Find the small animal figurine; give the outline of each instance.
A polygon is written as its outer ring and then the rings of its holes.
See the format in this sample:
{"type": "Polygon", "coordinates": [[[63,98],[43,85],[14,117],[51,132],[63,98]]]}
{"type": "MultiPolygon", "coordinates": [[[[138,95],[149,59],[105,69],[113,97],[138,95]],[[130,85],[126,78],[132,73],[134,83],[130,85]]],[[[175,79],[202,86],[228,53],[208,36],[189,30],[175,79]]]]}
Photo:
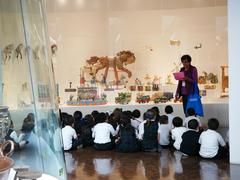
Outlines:
{"type": "Polygon", "coordinates": [[[21,43],[20,43],[15,50],[16,57],[18,60],[19,56],[21,60],[23,58],[22,54],[22,50],[24,47],[25,46],[21,43]]]}
{"type": "Polygon", "coordinates": [[[14,45],[12,44],[10,44],[6,46],[3,51],[4,57],[4,64],[6,64],[6,62],[10,60],[12,56],[14,49],[14,45]]]}

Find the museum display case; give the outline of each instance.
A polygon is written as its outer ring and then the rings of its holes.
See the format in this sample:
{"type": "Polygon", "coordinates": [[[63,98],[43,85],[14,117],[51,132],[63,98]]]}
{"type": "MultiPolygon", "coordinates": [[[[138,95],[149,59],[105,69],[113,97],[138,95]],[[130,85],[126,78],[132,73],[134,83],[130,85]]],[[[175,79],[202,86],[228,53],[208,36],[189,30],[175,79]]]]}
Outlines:
{"type": "Polygon", "coordinates": [[[151,104],[158,103],[173,102],[173,99],[163,95],[170,94],[174,97],[178,83],[174,78],[173,73],[178,72],[182,66],[180,58],[184,54],[189,54],[192,58],[192,65],[198,68],[199,84],[203,102],[221,102],[222,83],[227,84],[222,77],[220,66],[224,66],[228,64],[227,49],[227,5],[203,1],[197,3],[192,1],[181,3],[169,3],[164,0],[154,0],[150,3],[146,1],[122,1],[106,0],[107,1],[98,0],[92,1],[82,0],[80,4],[75,1],[61,1],[55,0],[47,2],[48,10],[47,16],[49,24],[49,29],[51,42],[53,53],[53,58],[56,63],[54,71],[56,75],[56,81],[59,86],[59,95],[61,105],[65,106],[65,104],[90,106],[115,104],[115,99],[119,97],[119,93],[131,93],[131,100],[127,104],[145,103],[151,104]],[[97,94],[100,102],[92,100],[88,97],[82,99],[77,89],[86,88],[94,88],[97,87],[97,94]],[[75,92],[70,92],[66,91],[70,82],[75,92]],[[102,102],[101,94],[106,95],[106,101],[102,102]],[[140,92],[143,96],[143,101],[139,96],[140,92]],[[150,96],[150,100],[148,101],[145,96],[150,96]]]}
{"type": "MultiPolygon", "coordinates": [[[[47,31],[45,12],[45,2],[41,0],[0,0],[0,70],[0,105],[1,109],[0,122],[1,138],[6,139],[10,130],[15,133],[14,139],[10,134],[10,140],[14,141],[15,149],[12,158],[14,162],[13,168],[17,171],[24,168],[24,176],[33,179],[42,175],[48,175],[55,179],[67,179],[62,145],[61,130],[59,126],[59,116],[53,71],[53,67],[50,52],[49,37],[47,31]]],[[[20,176],[21,172],[16,174],[20,176]]]]}

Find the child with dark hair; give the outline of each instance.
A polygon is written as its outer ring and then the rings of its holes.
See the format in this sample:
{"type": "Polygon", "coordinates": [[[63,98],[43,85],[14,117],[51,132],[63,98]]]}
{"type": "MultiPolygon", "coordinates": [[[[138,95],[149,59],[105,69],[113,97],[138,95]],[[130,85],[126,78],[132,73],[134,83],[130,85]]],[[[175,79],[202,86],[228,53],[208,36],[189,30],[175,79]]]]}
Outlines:
{"type": "Polygon", "coordinates": [[[136,135],[136,130],[131,125],[131,121],[129,115],[125,112],[123,112],[121,116],[119,129],[118,133],[119,137],[116,141],[116,147],[117,151],[122,152],[135,152],[139,150],[139,144],[136,135]]]}
{"type": "Polygon", "coordinates": [[[156,152],[158,149],[158,124],[155,120],[155,114],[153,110],[148,110],[145,115],[146,121],[143,125],[139,127],[139,138],[142,139],[142,147],[143,151],[152,152],[156,152]]]}
{"type": "Polygon", "coordinates": [[[116,133],[112,125],[106,122],[107,118],[106,114],[104,113],[99,113],[96,118],[96,125],[93,127],[92,132],[92,136],[94,139],[94,148],[97,150],[109,150],[113,149],[114,145],[114,144],[111,140],[111,135],[114,136],[116,135],[116,133]]]}
{"type": "Polygon", "coordinates": [[[144,121],[140,118],[141,114],[139,110],[137,109],[135,109],[132,113],[131,125],[137,130],[138,130],[138,128],[141,122],[142,122],[144,121]]]}
{"type": "Polygon", "coordinates": [[[153,111],[155,115],[155,120],[158,124],[160,121],[160,112],[158,107],[156,106],[155,106],[151,108],[153,111]]]}
{"type": "Polygon", "coordinates": [[[93,110],[95,111],[92,111],[91,115],[93,116],[95,122],[95,119],[99,113],[97,110],[93,110]]]}
{"type": "Polygon", "coordinates": [[[174,128],[173,128],[171,133],[172,135],[172,140],[174,140],[174,144],[172,145],[176,148],[174,149],[180,150],[180,146],[182,141],[182,136],[183,134],[186,130],[186,128],[181,125],[183,125],[183,121],[182,118],[178,117],[175,117],[173,120],[173,122],[174,128]]]}
{"type": "Polygon", "coordinates": [[[187,155],[191,156],[195,156],[199,155],[200,145],[198,141],[201,134],[198,130],[199,127],[198,122],[196,119],[193,119],[188,122],[188,131],[184,132],[182,136],[182,142],[180,147],[180,151],[187,155]]]}
{"type": "Polygon", "coordinates": [[[212,118],[208,120],[208,130],[205,131],[200,135],[199,142],[201,144],[200,151],[199,153],[201,157],[206,158],[219,158],[225,155],[226,155],[226,144],[224,140],[220,134],[215,130],[217,130],[219,126],[219,122],[217,119],[213,118],[212,118]]]}
{"type": "Polygon", "coordinates": [[[14,148],[17,149],[21,148],[22,147],[26,144],[28,143],[28,141],[20,139],[15,130],[14,129],[13,121],[11,120],[10,126],[5,137],[5,140],[9,140],[13,141],[14,145],[14,148]]]}
{"type": "Polygon", "coordinates": [[[196,117],[196,114],[194,109],[193,108],[189,108],[188,107],[187,112],[188,117],[185,118],[183,125],[184,126],[187,128],[188,128],[188,122],[193,119],[196,119],[198,121],[199,127],[200,129],[201,127],[202,126],[200,121],[199,118],[196,117]]]}
{"type": "Polygon", "coordinates": [[[80,136],[82,140],[83,147],[94,145],[93,144],[92,132],[92,128],[93,128],[95,124],[93,116],[91,114],[87,114],[84,118],[85,123],[84,124],[81,128],[81,132],[80,136]]]}
{"type": "Polygon", "coordinates": [[[159,127],[158,132],[159,145],[161,145],[161,147],[165,148],[169,147],[170,143],[170,132],[171,130],[168,124],[168,116],[164,115],[163,114],[160,118],[160,123],[159,127]]]}
{"type": "Polygon", "coordinates": [[[172,122],[174,117],[175,117],[177,116],[173,115],[173,107],[171,105],[167,105],[165,108],[165,112],[168,117],[168,124],[170,128],[173,128],[173,126],[172,122]]]}
{"type": "Polygon", "coordinates": [[[74,128],[78,136],[79,135],[81,134],[81,128],[84,124],[84,120],[82,118],[82,112],[80,111],[75,111],[73,115],[74,119],[74,128]]]}
{"type": "Polygon", "coordinates": [[[112,115],[111,113],[108,119],[108,123],[112,125],[115,131],[117,129],[118,125],[118,123],[114,117],[114,116],[113,112],[112,115]]]}
{"type": "Polygon", "coordinates": [[[66,151],[71,150],[73,150],[78,149],[76,148],[82,144],[82,141],[81,140],[77,138],[77,135],[75,129],[73,128],[74,124],[74,118],[72,116],[68,116],[67,119],[66,123],[64,128],[62,128],[62,134],[64,149],[66,151]]]}

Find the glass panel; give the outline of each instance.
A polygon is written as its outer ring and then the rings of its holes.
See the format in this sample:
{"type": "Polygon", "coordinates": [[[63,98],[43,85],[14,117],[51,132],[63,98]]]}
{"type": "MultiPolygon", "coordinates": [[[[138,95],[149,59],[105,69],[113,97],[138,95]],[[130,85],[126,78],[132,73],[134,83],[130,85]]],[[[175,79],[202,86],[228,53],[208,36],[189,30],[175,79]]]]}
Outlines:
{"type": "Polygon", "coordinates": [[[52,69],[52,64],[49,57],[48,38],[46,30],[43,1],[39,0],[10,0],[8,1],[0,0],[0,24],[1,28],[0,33],[1,58],[0,71],[0,82],[1,86],[0,95],[0,106],[8,106],[14,128],[11,129],[17,133],[16,139],[11,139],[16,142],[17,148],[13,156],[15,162],[15,166],[26,166],[31,170],[36,170],[56,177],[59,179],[66,179],[65,166],[62,149],[61,132],[59,125],[59,119],[58,108],[56,102],[55,90],[55,86],[52,69]]]}

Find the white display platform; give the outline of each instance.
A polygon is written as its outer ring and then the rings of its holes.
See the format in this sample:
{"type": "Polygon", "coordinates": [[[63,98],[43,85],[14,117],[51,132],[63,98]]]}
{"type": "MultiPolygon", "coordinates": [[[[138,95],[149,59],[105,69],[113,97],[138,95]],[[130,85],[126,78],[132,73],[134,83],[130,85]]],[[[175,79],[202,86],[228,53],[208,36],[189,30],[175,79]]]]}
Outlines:
{"type": "MultiPolygon", "coordinates": [[[[61,112],[65,112],[71,114],[78,110],[82,112],[83,114],[84,115],[89,114],[94,110],[96,110],[100,112],[110,112],[110,113],[116,108],[121,108],[124,110],[128,110],[132,111],[132,110],[136,109],[140,110],[142,115],[147,110],[155,106],[159,107],[160,111],[160,115],[164,114],[164,110],[166,105],[172,105],[174,110],[174,114],[183,118],[185,117],[183,111],[182,104],[180,103],[169,102],[165,103],[155,104],[154,103],[140,104],[132,102],[132,103],[125,105],[117,104],[113,103],[109,103],[105,105],[95,106],[76,106],[60,105],[61,112]]],[[[205,115],[202,119],[201,117],[202,124],[206,124],[207,120],[210,118],[217,118],[220,122],[220,126],[223,127],[228,127],[229,123],[229,107],[228,99],[222,99],[218,98],[220,99],[215,99],[209,100],[203,99],[202,101],[205,115]]]]}

